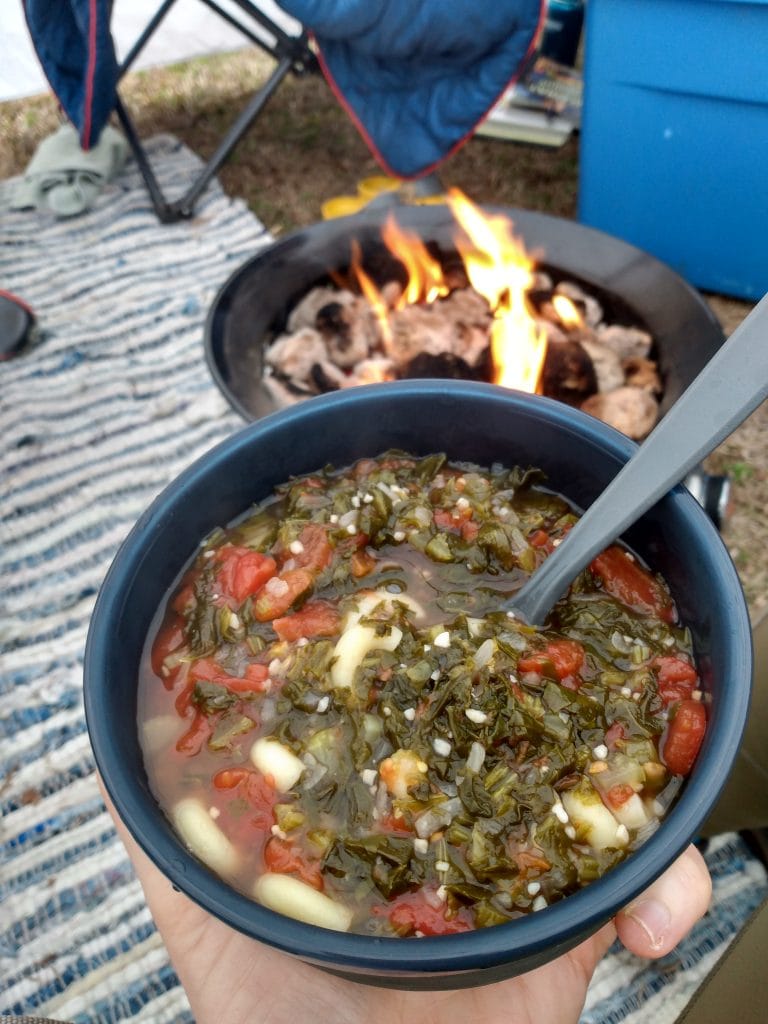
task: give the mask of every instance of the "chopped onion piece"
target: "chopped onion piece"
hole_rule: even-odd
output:
[[[484,763],[486,755],[486,750],[479,742],[475,741],[471,745],[466,764],[468,770],[474,773],[479,772]]]

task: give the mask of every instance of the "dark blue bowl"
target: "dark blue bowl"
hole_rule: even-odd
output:
[[[738,576],[717,531],[696,501],[680,486],[663,499],[625,535],[626,541],[667,578],[683,618],[691,628],[703,683],[711,698],[709,727],[697,762],[680,798],[655,834],[630,858],[589,887],[530,917],[471,933],[424,939],[380,939],[330,931],[289,919],[259,906],[228,886],[185,849],[151,794],[143,765],[136,723],[139,662],[151,621],[173,581],[212,528],[227,523],[292,475],[310,472],[328,463],[341,466],[395,447],[421,455],[444,450],[454,460],[539,466],[547,472],[551,486],[585,509],[633,453],[635,444],[603,423],[562,404],[483,384],[447,381],[409,381],[353,389],[310,400],[250,425],[209,452],[177,478],[143,515],[119,551],[99,595],[89,633],[85,659],[85,709],[98,768],[120,816],[141,846],[174,885],[230,926],[305,961],[361,982],[413,989],[442,989],[493,982],[537,967],[584,940],[650,884],[686,847],[710,812],[731,768],[745,723],[751,682],[752,655],[749,619]]]

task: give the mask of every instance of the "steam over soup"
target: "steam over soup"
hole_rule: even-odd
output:
[[[694,761],[705,730],[706,716],[690,642],[665,583],[618,545],[607,549],[579,576],[542,631],[523,625],[497,609],[563,538],[577,517],[564,500],[542,488],[538,471],[449,464],[441,454],[425,458],[389,453],[338,472],[328,469],[289,482],[239,522],[208,537],[171,596],[148,646],[140,692],[140,727],[147,771],[155,795],[189,849],[238,889],[276,911],[325,927],[386,936],[447,934],[506,922],[555,902],[592,881],[628,855],[652,833]]]

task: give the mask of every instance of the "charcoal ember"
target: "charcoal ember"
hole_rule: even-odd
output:
[[[651,335],[637,327],[618,325],[600,325],[597,329],[597,337],[600,342],[613,349],[622,360],[633,357],[639,357],[644,358],[648,357],[652,343]]]
[[[435,313],[435,306],[419,306],[407,307],[392,314],[390,321],[391,334],[384,344],[385,351],[400,367],[405,366],[421,352],[435,355],[453,350],[453,325]]]
[[[266,349],[265,360],[277,373],[297,384],[312,387],[311,371],[314,365],[325,360],[328,354],[324,340],[317,331],[309,327],[305,327],[294,333],[280,336]]]
[[[452,290],[469,290],[469,280],[461,256],[457,251],[450,254],[443,254],[440,258],[445,284]]]
[[[310,379],[320,393],[324,393],[337,390],[345,385],[346,380],[346,376],[342,370],[333,362],[329,360],[323,360],[325,361],[314,364],[310,373]]]
[[[548,344],[564,343],[569,340],[565,329],[558,323],[546,316],[540,316],[536,318],[536,323],[539,329],[544,331]],[[542,308],[547,308],[545,304]]]
[[[663,388],[657,365],[654,361],[639,357],[631,357],[624,360],[622,364],[626,384],[644,389],[655,395],[661,395]]]
[[[345,387],[375,383],[394,380],[398,377],[397,367],[393,360],[386,357],[379,357],[375,356],[361,361],[353,370],[351,374],[345,376],[341,386]]]
[[[488,328],[492,320],[492,313],[487,300],[472,288],[460,288],[452,291],[445,297],[438,301],[437,306],[444,316],[458,322]]]
[[[635,440],[641,440],[652,430],[658,420],[659,406],[655,398],[647,391],[637,387],[624,386],[608,393],[592,395],[581,404],[582,410],[609,424]]]
[[[602,306],[595,297],[587,293],[575,282],[567,281],[560,281],[554,289],[555,293],[564,295],[572,301],[581,314],[586,324],[590,327],[595,328],[602,322],[604,314]]]
[[[466,289],[452,292],[447,296],[429,305],[411,305],[396,311],[390,317],[391,337],[384,342],[385,351],[401,367],[405,367],[419,354],[439,355],[447,352],[464,360],[471,366],[477,365],[489,343],[489,330],[492,319],[487,301],[472,290]]]
[[[622,386],[626,383],[624,370],[622,362],[613,349],[597,341],[584,340],[580,343],[591,359],[597,379],[597,391],[602,392],[607,392]]]
[[[597,377],[589,355],[579,342],[570,339],[563,342],[550,344],[547,349],[542,374],[542,389],[544,394],[570,405],[579,405],[587,398],[597,392]]]
[[[417,355],[404,367],[400,369],[399,376],[403,379],[420,379],[429,378],[471,380],[480,380],[485,379],[483,373],[479,372],[462,358],[449,352],[440,354],[421,353]]]
[[[532,282],[528,292],[529,295],[539,293],[549,298],[552,294],[554,290],[554,284],[551,275],[544,270],[540,269],[535,269],[532,273]]]
[[[389,310],[393,310],[397,305],[403,294],[404,288],[400,281],[393,280],[387,282],[381,286],[380,295],[383,301]]]
[[[287,318],[286,333],[293,333],[305,327],[314,327],[318,311],[330,303],[337,303],[343,305],[351,304],[355,302],[356,297],[351,291],[339,289],[334,286],[319,286],[313,288],[300,299]]]
[[[289,386],[279,379],[267,372],[263,377],[263,383],[274,403],[277,408],[284,408],[295,404],[307,398],[309,393],[305,390],[297,390]]]
[[[329,302],[318,310],[315,319],[315,327],[324,340],[330,357],[339,367],[349,368],[368,356],[370,349],[376,345],[379,339],[379,330],[372,310],[366,299],[356,298],[352,303]]]

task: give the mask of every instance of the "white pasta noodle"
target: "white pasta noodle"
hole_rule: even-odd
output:
[[[171,812],[174,825],[189,848],[197,857],[222,876],[229,876],[235,873],[239,864],[239,856],[235,848],[211,817],[206,807],[197,799],[189,797],[178,801]]]
[[[390,626],[387,633],[379,634],[374,627],[356,624],[342,633],[334,649],[334,662],[330,670],[331,682],[335,688],[351,687],[355,671],[362,662],[365,656],[373,650],[394,651],[402,639],[402,632],[398,627]]]
[[[250,754],[252,763],[264,774],[272,777],[276,789],[280,792],[287,792],[295,785],[305,768],[304,763],[287,747],[276,739],[268,737],[261,737],[254,742]]]
[[[308,885],[291,876],[277,873],[266,873],[257,880],[254,889],[254,897],[267,908],[304,922],[337,931],[347,931],[350,927],[353,915],[353,911]]]

